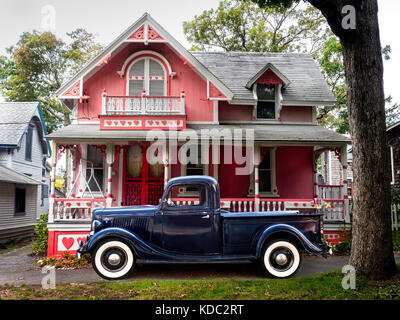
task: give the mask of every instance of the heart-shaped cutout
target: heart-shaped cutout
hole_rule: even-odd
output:
[[[159,121],[155,121],[155,124],[158,125],[159,125]]]
[[[107,125],[111,125],[112,121],[106,121]]]
[[[139,121],[137,120],[135,120],[134,123],[136,126],[139,125]]]
[[[72,237],[66,238],[68,237],[64,237],[62,240],[62,242],[64,246],[67,250],[72,246],[74,242],[74,238]]]
[[[151,121],[150,119],[148,122],[149,125],[152,125],[153,123],[152,119]]]
[[[123,125],[125,125],[125,121],[123,120],[120,121],[121,125],[125,126]]]
[[[162,123],[164,126],[168,123],[167,122],[166,120],[163,120]]]
[[[118,121],[114,121],[114,124],[117,125],[118,125]]]

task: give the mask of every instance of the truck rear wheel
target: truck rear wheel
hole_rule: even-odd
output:
[[[295,244],[287,240],[283,239],[279,239],[271,242],[267,244],[264,248],[263,253],[261,257],[261,263],[264,270],[268,275],[278,278],[285,278],[291,276],[295,274],[299,268],[301,263],[301,256],[299,251]]]
[[[92,255],[92,262],[94,270],[103,278],[110,280],[115,280],[123,278],[129,274],[132,270],[134,266],[135,262],[135,258],[133,253],[129,246],[123,242],[118,240],[107,240],[99,245],[94,251]]]

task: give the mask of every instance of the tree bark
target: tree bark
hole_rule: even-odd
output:
[[[311,4],[318,8],[327,19],[334,33],[340,38],[343,49],[345,72],[348,89],[347,93],[350,130],[352,138],[354,185],[354,205],[352,229],[352,246],[350,260],[350,264],[355,267],[358,274],[364,274],[371,279],[381,280],[389,278],[396,273],[396,268],[393,251],[390,210],[390,188],[389,159],[385,120],[385,104],[383,84],[383,65],[377,13],[378,9],[377,0],[355,0],[351,1],[335,0],[308,0]],[[344,16],[341,12],[343,5],[353,5],[356,10],[356,29],[345,30],[342,26],[342,20]]]

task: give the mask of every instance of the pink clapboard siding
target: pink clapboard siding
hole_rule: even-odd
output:
[[[252,119],[253,106],[245,105],[232,105],[225,101],[220,101],[219,104],[219,120],[222,121],[251,121]]]
[[[306,106],[283,106],[281,111],[280,118],[281,121],[292,122],[312,122],[313,120],[313,116],[312,107]]]
[[[158,53],[164,56],[171,66],[172,71],[176,73],[172,80],[170,79],[169,85],[170,89],[167,95],[178,96],[184,90],[186,95],[185,106],[187,117],[187,121],[214,121],[213,101],[207,100],[207,84],[205,80],[199,76],[197,72],[192,69],[190,65],[174,52],[165,44],[152,44],[146,45],[139,43],[131,43],[122,50],[90,78],[84,82],[83,90],[86,95],[90,96],[89,104],[79,104],[78,115],[80,121],[98,121],[98,116],[101,112],[101,94],[105,88],[109,96],[122,96],[126,95],[126,81],[125,77],[121,78],[118,73],[129,56],[136,52],[144,50],[150,50]]]
[[[313,147],[299,146],[283,146],[276,149],[276,179],[279,196],[282,198],[314,198],[313,171]]]

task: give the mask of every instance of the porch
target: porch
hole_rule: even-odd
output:
[[[52,137],[53,165],[49,217],[49,229],[52,234],[53,247],[58,249],[49,250],[49,255],[66,250],[75,250],[77,246],[77,239],[83,238],[89,231],[92,211],[97,208],[149,204],[158,205],[165,185],[171,178],[184,175],[211,175],[219,182],[221,190],[221,208],[234,212],[293,210],[305,213],[323,212],[327,239],[332,242],[337,241],[341,236],[343,228],[349,228],[349,200],[347,196],[346,171],[346,146],[343,142],[309,141],[267,141],[268,134],[263,136],[263,141],[257,136],[261,133],[255,129],[253,145],[249,148],[237,145],[237,141],[229,144],[225,143],[214,149],[209,140],[206,144],[203,140],[193,148],[173,139],[169,136],[164,140],[148,138],[149,131],[133,131],[129,134],[123,130],[119,131],[101,131],[93,125],[79,125],[79,131],[72,126]],[[341,173],[343,185],[318,185],[318,157],[324,150],[335,150],[343,166]],[[66,158],[66,197],[58,199],[54,194],[54,180],[57,163],[62,158]],[[224,163],[226,145],[230,146],[234,155],[236,149],[240,149],[239,153],[246,162],[242,163]],[[196,201],[188,190],[182,190],[175,201],[191,203]],[[247,163],[251,164],[248,174],[236,174],[237,170],[245,168]],[[180,160],[179,153],[186,155],[193,160],[184,163]],[[186,129],[178,132],[189,135],[200,130]],[[152,162],[146,157],[152,153],[156,160]],[[275,134],[282,125],[271,128]],[[192,150],[198,150],[197,155],[191,157]],[[61,239],[71,239],[64,243]],[[179,131],[167,132],[175,134]]]

